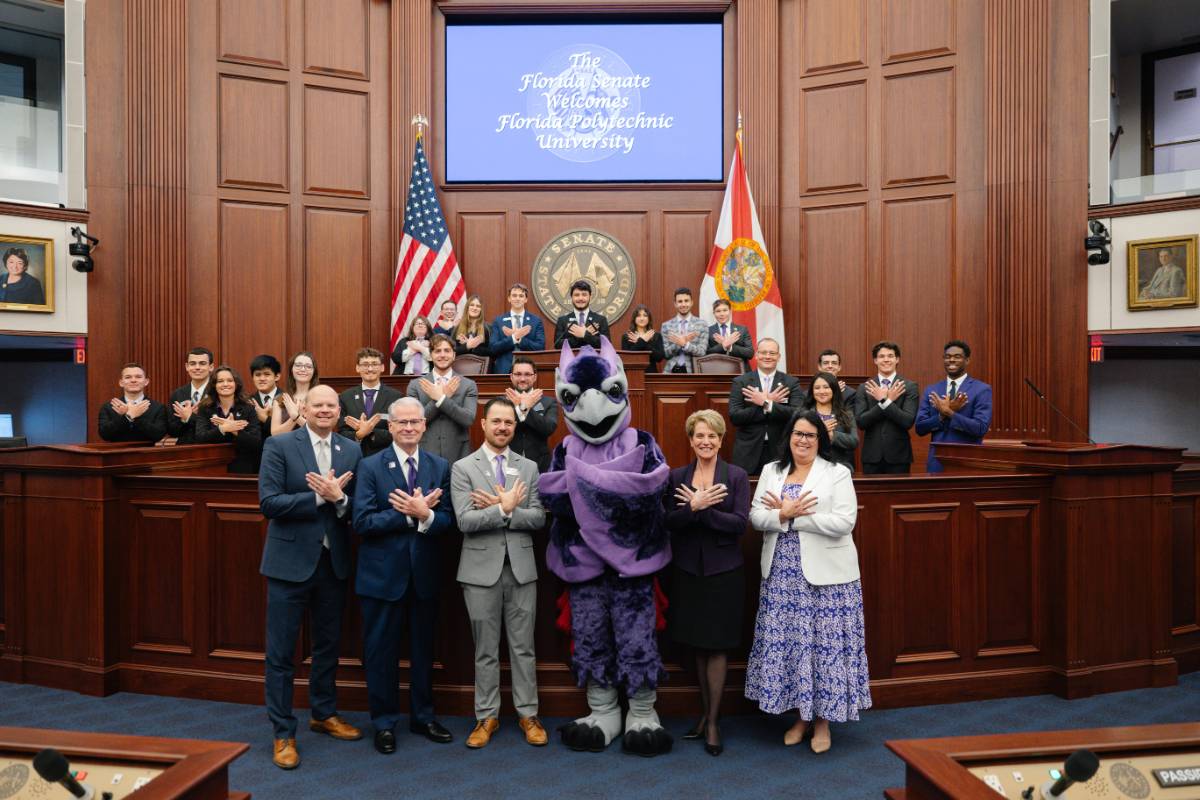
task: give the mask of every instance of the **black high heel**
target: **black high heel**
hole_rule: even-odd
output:
[[[718,725],[714,724],[713,727],[716,743],[710,742],[706,736],[706,739],[704,749],[710,756],[719,756],[723,751],[723,745],[721,742]]]
[[[698,740],[704,738],[705,732],[706,720],[702,718],[694,727],[680,737],[685,740]]]

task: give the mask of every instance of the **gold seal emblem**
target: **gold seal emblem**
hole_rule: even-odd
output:
[[[768,256],[758,243],[751,239],[737,238],[726,247],[720,256],[714,280],[716,292],[720,298],[728,301],[734,311],[751,310],[767,297],[773,283],[773,270]]]
[[[624,314],[631,303],[636,284],[632,260],[624,246],[611,235],[592,229],[574,229],[558,235],[544,246],[533,265],[531,284],[535,300],[548,319],[553,320],[571,311],[570,286],[578,280],[586,280],[593,289],[591,309],[603,315],[612,323]]]

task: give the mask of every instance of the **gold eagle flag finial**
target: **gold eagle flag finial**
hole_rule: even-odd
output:
[[[428,124],[428,119],[425,115],[418,113],[411,118],[411,124],[417,128],[417,138],[422,138],[425,128]]]

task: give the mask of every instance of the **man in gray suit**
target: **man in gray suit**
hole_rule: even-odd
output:
[[[428,376],[414,379],[408,385],[406,395],[418,399],[425,410],[426,430],[419,447],[445,459],[452,464],[470,453],[470,426],[474,423],[478,401],[478,389],[473,379],[453,374],[452,365],[455,357],[454,344],[449,337],[438,334],[430,339],[432,370]]]
[[[471,748],[485,747],[499,726],[500,695],[499,644],[502,622],[507,628],[514,705],[527,742],[538,747],[547,744],[547,734],[539,721],[534,642],[536,607],[536,571],[532,534],[543,527],[546,515],[537,491],[539,474],[536,464],[510,449],[518,418],[512,401],[495,397],[485,405],[482,422],[485,445],[452,466],[451,496],[458,525],[464,536],[457,577],[463,589],[475,645],[475,708],[477,724],[465,743]]]

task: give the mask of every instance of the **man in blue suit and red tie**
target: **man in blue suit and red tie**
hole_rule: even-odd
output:
[[[927,472],[940,473],[944,468],[936,457],[936,444],[943,442],[980,444],[990,427],[992,412],[992,388],[987,384],[966,374],[972,350],[966,342],[953,339],[944,346],[943,359],[946,379],[927,387],[922,397],[915,424],[917,435],[931,434],[931,446],[927,461]]]
[[[297,721],[292,712],[294,673],[293,655],[306,608],[310,614],[312,649],[309,689],[311,712],[310,730],[344,740],[358,740],[362,734],[337,716],[335,676],[340,646],[340,633],[349,571],[350,547],[347,531],[351,515],[352,480],[362,457],[357,443],[334,432],[341,414],[337,394],[332,388],[321,384],[310,389],[303,405],[306,424],[299,429],[266,439],[259,474],[260,511],[270,521],[260,571],[268,580],[265,693],[268,715],[274,728],[273,762],[282,769],[293,769],[301,763],[295,741]]]
[[[387,423],[392,445],[361,461],[354,500],[354,529],[360,536],[356,583],[364,624],[364,657],[370,714],[375,730],[374,746],[382,755],[396,752],[394,729],[400,718],[398,676],[399,645],[407,612],[410,632],[410,730],[435,742],[448,743],[454,737],[434,719],[432,688],[433,637],[437,614],[438,580],[438,538],[453,526],[450,464],[439,456],[418,448],[426,427],[423,406],[416,398],[406,397],[394,401],[387,410]]]

